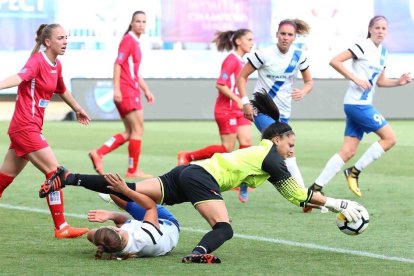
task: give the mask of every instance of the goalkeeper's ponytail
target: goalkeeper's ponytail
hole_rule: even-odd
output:
[[[262,139],[266,139],[270,140],[277,136],[284,136],[284,135],[288,136],[294,133],[292,129],[288,124],[279,122],[280,116],[280,112],[278,108],[272,99],[265,90],[261,90],[263,91],[253,93],[254,98],[251,102],[256,111],[260,113],[264,114],[272,118],[275,122],[267,127],[262,133]]]

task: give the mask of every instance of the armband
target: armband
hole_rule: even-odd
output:
[[[243,106],[251,103],[250,102],[250,101],[247,96],[245,96],[241,98],[241,102]]]

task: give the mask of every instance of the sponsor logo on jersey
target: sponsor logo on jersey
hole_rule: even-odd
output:
[[[22,68],[24,69],[21,69],[19,73],[24,74],[27,72],[27,68]]]
[[[279,75],[274,75],[268,74],[267,73],[266,78],[273,80],[282,80],[289,79],[290,77],[290,75],[289,74]]]
[[[49,100],[41,99],[40,98],[38,106],[42,108],[46,108],[49,103]]]
[[[49,72],[52,74],[56,74],[57,72],[57,70],[55,69],[53,69]]]

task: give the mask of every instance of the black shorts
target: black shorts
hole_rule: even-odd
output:
[[[163,199],[161,204],[172,205],[184,202],[191,202],[194,206],[200,202],[212,200],[223,200],[218,184],[212,176],[208,172],[198,165],[183,165],[176,167],[169,172],[159,177],[163,191]]]

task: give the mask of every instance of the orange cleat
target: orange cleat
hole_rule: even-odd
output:
[[[188,152],[187,152],[181,151],[183,152],[178,152],[177,157],[177,166],[189,164],[191,161],[189,157],[188,156]]]
[[[98,150],[93,150],[89,152],[89,156],[93,164],[94,169],[95,169],[98,174],[103,175],[104,173],[103,167],[102,162],[103,164],[103,157],[96,151]]]
[[[62,228],[58,230],[55,230],[55,237],[59,239],[77,238],[87,233],[90,230],[87,228],[76,228],[69,226],[71,225],[67,225]]]
[[[153,175],[145,173],[143,171],[139,169],[136,170],[136,171],[132,173],[127,171],[126,174],[126,178],[152,178],[153,176]]]

